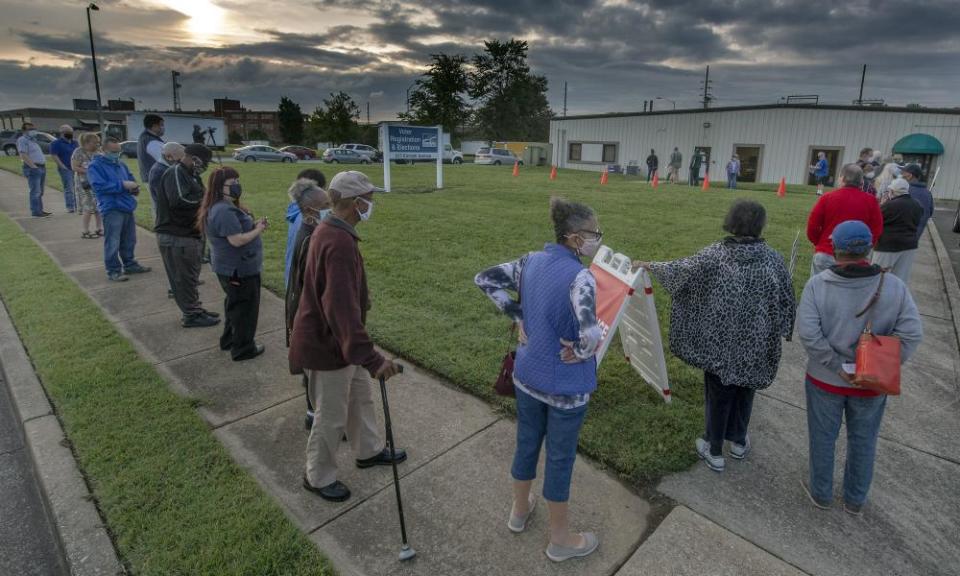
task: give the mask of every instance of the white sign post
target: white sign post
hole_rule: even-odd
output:
[[[381,127],[380,135],[383,151],[384,188],[387,193],[392,190],[391,175],[391,160],[407,160],[411,162],[418,160],[429,160],[436,159],[437,165],[436,187],[441,190],[443,186],[443,176],[442,172],[443,160],[443,135],[442,126],[426,127],[384,123]]]

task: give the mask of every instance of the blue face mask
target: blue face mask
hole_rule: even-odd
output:
[[[120,152],[105,152],[104,155],[106,158],[112,162],[116,163],[120,161]]]

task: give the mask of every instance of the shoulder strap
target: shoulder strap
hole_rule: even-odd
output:
[[[884,283],[885,271],[881,271],[880,278],[877,289],[864,309],[857,313],[855,317],[859,318],[865,314],[878,300],[881,294],[882,288]]]

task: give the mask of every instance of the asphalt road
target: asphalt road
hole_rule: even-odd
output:
[[[940,235],[941,239],[949,254],[957,278],[960,279],[960,234],[952,232],[957,206],[957,201],[951,201],[947,202],[938,202],[933,217]]]

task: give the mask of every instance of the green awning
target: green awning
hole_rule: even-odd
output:
[[[893,146],[893,152],[903,154],[919,154],[942,155],[944,152],[944,148],[941,142],[934,137],[927,134],[915,133],[902,138]]]

